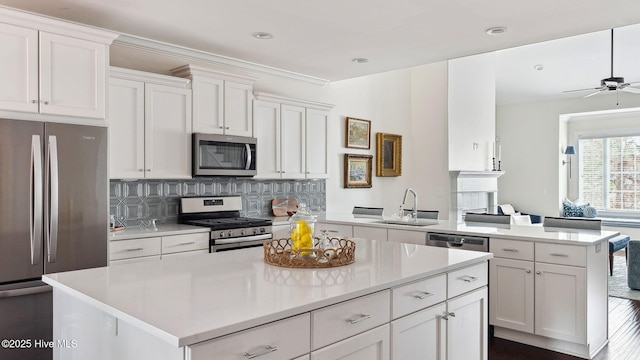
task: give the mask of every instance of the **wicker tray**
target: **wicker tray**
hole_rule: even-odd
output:
[[[292,248],[292,240],[284,238],[265,241],[264,246],[264,261],[269,264],[282,267],[293,268],[327,268],[347,265],[355,262],[355,242],[346,239],[338,238],[331,238],[330,240],[337,240],[339,246],[322,250],[317,248],[294,250]],[[315,238],[316,247],[319,242],[319,238]]]

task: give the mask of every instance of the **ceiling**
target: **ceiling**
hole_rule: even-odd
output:
[[[515,48],[497,54],[497,94],[499,104],[554,98],[564,90],[599,86],[599,80],[609,75],[609,34],[606,29],[640,23],[640,0],[542,0],[525,2],[509,0],[347,0],[196,0],[182,1],[134,0],[0,0],[0,4],[115,31],[139,37],[152,39],[332,81],[345,79],[497,50]],[[616,31],[616,75],[622,74],[627,81],[640,81],[640,71],[636,70],[640,53],[640,34],[634,26],[632,30]],[[504,26],[509,30],[501,35],[487,35],[484,30],[496,26]],[[256,32],[270,32],[274,37],[269,40],[260,40],[250,36]],[[368,63],[352,63],[352,58],[368,58]],[[533,70],[535,64],[544,64],[544,71]]]

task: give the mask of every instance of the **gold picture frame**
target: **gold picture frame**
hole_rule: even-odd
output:
[[[377,161],[376,176],[385,177],[402,176],[402,135],[383,133],[377,133],[377,142],[376,157]]]
[[[372,188],[372,169],[373,155],[344,154],[344,188]]]
[[[348,117],[346,119],[346,131],[345,135],[346,139],[346,148],[366,149],[370,149],[371,127],[371,121],[367,120],[360,119]]]

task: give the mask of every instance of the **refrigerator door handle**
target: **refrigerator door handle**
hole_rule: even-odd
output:
[[[56,262],[57,250],[58,224],[59,209],[58,188],[59,171],[58,161],[57,140],[56,136],[50,135],[48,139],[48,168],[49,194],[49,222],[47,239],[48,251],[48,263]]]
[[[42,161],[41,140],[40,135],[32,135],[31,154],[30,183],[30,226],[31,258],[31,264],[35,265],[40,263],[42,254],[43,214],[43,179],[42,172],[43,170]]]
[[[43,285],[41,286],[15,289],[7,290],[0,291],[0,298],[8,298],[20,296],[31,295],[41,293],[50,292],[52,291],[52,287],[48,285]]]

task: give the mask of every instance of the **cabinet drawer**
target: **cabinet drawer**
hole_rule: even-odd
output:
[[[586,247],[582,246],[565,245],[546,243],[535,243],[535,254],[536,262],[540,262],[574,266],[586,266]]]
[[[152,237],[150,238],[145,238],[125,240],[115,241],[110,241],[110,260],[114,260],[127,259],[146,256],[160,255],[161,251],[161,237]]]
[[[324,223],[320,222],[316,224],[316,232],[317,230],[316,236],[318,235],[320,230],[328,230],[328,235],[331,237],[345,237],[349,238],[353,236],[353,227],[350,225],[337,224],[329,223]]]
[[[534,242],[528,241],[516,240],[500,239],[490,238],[490,250],[494,255],[496,257],[506,258],[518,260],[523,260],[534,261]]]
[[[484,261],[483,263],[476,265],[451,272],[447,274],[448,292],[448,299],[470,291],[487,285],[488,281],[488,264]]]
[[[395,319],[446,300],[446,276],[445,274],[415,282],[392,289],[392,318]]]
[[[162,253],[165,254],[208,249],[209,245],[209,232],[205,233],[187,234],[182,235],[166,236],[162,237]]]
[[[311,312],[313,328],[312,335],[312,349],[314,350],[365,331],[390,321],[390,291],[387,290],[373,294],[365,296]]]
[[[310,349],[310,316],[308,312],[297,316],[243,331],[230,335],[190,346],[187,349],[187,357],[191,360],[235,360],[255,357],[261,360],[271,360],[292,359],[308,353]]]

